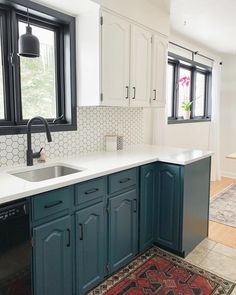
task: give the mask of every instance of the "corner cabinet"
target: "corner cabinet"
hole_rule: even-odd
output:
[[[181,206],[182,198],[180,198],[181,190],[181,166],[161,163],[157,165],[157,181],[156,210],[155,222],[156,228],[156,242],[168,248],[176,251],[180,251],[180,244],[181,240],[180,233],[181,229],[180,216],[180,210]]]
[[[153,107],[164,106],[165,102],[165,89],[166,77],[167,55],[167,37],[160,34],[117,14],[103,9],[100,13],[88,12],[84,13],[79,20],[79,44],[80,74],[81,84],[79,96],[79,106],[85,106],[94,105],[134,107]],[[95,20],[101,17],[100,25]],[[91,30],[87,34],[87,28],[88,24]],[[85,63],[85,57],[89,61]],[[92,48],[88,48],[89,43]],[[100,93],[94,93],[95,90]],[[91,88],[91,80],[93,84]]]
[[[155,164],[149,164],[141,167],[140,170],[140,217],[139,222],[140,226],[139,239],[139,243],[140,251],[143,251],[149,247],[153,244],[154,236],[154,216],[157,212],[156,211],[155,203],[157,188],[156,184],[157,184],[156,170],[157,166],[155,162]]]
[[[202,240],[208,236],[209,216],[209,202],[210,178],[211,158],[206,158],[184,166],[162,163],[157,163],[157,189],[156,202],[155,206],[156,210],[154,222],[154,241],[160,246],[179,255],[184,257],[194,249]]]

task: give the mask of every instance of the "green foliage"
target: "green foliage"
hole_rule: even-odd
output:
[[[55,81],[55,64],[54,59],[53,48],[48,48],[44,47],[46,48],[41,48],[41,54],[40,58],[21,58],[21,82],[22,100],[23,118],[28,119],[34,116],[39,115],[48,118],[56,118]]]
[[[182,102],[182,106],[181,106],[184,111],[190,111],[191,107],[193,102]]]

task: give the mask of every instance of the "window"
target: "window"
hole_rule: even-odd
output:
[[[55,41],[56,37],[56,33],[53,29],[43,28],[31,25],[34,35],[37,36],[40,42],[40,58],[28,58],[20,57],[20,76],[22,112],[22,116],[23,120],[38,115],[48,118],[56,118],[58,114],[56,113],[57,101],[56,92],[57,88],[56,81],[56,59],[55,61],[56,50]],[[24,35],[26,23],[21,21],[18,23],[19,31],[19,35]]]
[[[41,116],[47,119],[50,125],[50,130],[56,131],[76,130],[76,80],[75,57],[75,18],[35,3],[22,0],[19,2],[16,0],[15,4],[7,5],[0,5],[0,97],[0,134],[4,134],[25,133],[28,120],[35,116]],[[20,35],[25,34],[27,24],[26,11],[26,7],[21,3],[25,3],[29,7],[30,19],[33,34],[38,37],[40,44],[40,58],[32,58],[20,57],[17,55],[18,47],[18,39]],[[34,126],[34,131],[41,131],[44,126]]]
[[[167,77],[167,96],[168,118],[168,123],[187,123],[184,119],[184,111],[183,104],[189,104],[191,113],[189,122],[196,122],[210,120],[211,102],[211,68],[189,60],[179,57],[175,55],[169,54]]]

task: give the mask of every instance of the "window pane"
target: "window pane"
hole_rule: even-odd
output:
[[[22,107],[23,119],[28,119],[34,116],[39,115],[48,118],[54,118],[57,116],[56,111],[56,93],[55,70],[55,32],[50,30],[32,25],[32,32],[39,38],[40,44],[40,58],[26,58],[22,57],[20,58],[21,62],[20,64],[21,68],[21,89]],[[24,34],[26,25],[25,23],[19,21],[19,35]]]
[[[205,75],[201,73],[197,73],[196,76],[196,93],[195,110],[195,116],[204,116],[204,107],[205,89],[205,85],[206,79]]]
[[[179,85],[179,96],[178,113],[178,117],[182,117],[183,115],[182,103],[185,102],[190,102],[190,97],[191,75],[191,71],[187,69],[183,68],[180,68]]]
[[[0,44],[0,120],[3,119],[5,119],[4,104],[4,90],[3,81],[4,83],[3,76],[3,72],[2,55],[2,50],[1,41]],[[0,38],[2,39],[1,35]]]
[[[167,101],[168,113],[168,117],[172,117],[173,99],[173,92],[174,74],[174,66],[170,64],[168,64],[167,77]]]

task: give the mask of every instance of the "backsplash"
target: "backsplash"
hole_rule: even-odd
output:
[[[63,132],[56,132],[52,133],[53,142],[47,143],[46,137],[44,133],[34,134],[32,135],[33,151],[39,151],[40,147],[44,147],[46,152],[46,157],[49,159],[57,159],[61,157],[67,157],[73,155],[99,151],[103,151],[105,147],[105,141],[104,136],[108,134],[119,134],[124,136],[124,146],[139,144],[143,142],[143,108],[100,107],[79,107],[78,110],[77,131]],[[26,163],[26,135],[8,135],[6,136],[0,136],[0,167],[7,166],[12,166]]]

